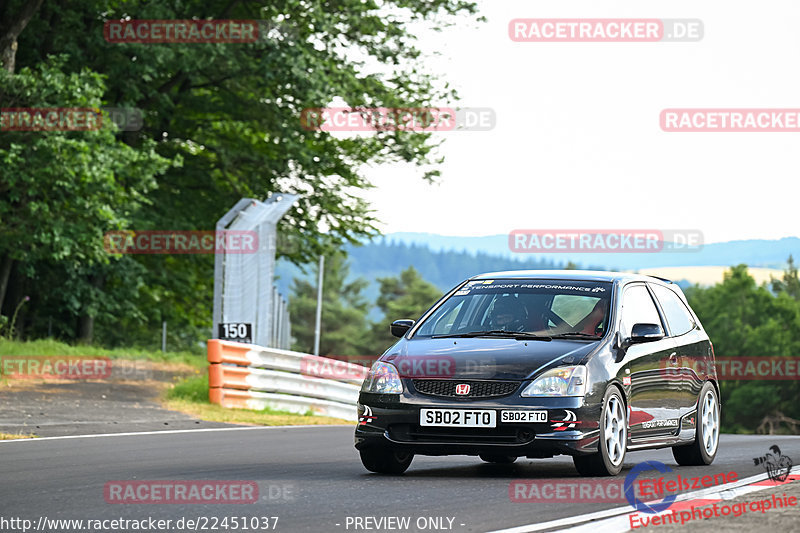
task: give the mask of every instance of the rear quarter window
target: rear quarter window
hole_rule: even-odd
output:
[[[664,313],[673,336],[678,336],[690,332],[695,326],[695,322],[690,312],[684,303],[673,291],[668,288],[657,285],[651,285],[651,286]]]

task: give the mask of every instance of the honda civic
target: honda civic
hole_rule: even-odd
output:
[[[399,340],[373,364],[360,390],[355,445],[365,468],[375,473],[402,474],[416,455],[472,455],[490,463],[513,463],[518,457],[545,458],[563,454],[570,455],[579,474],[589,476],[619,474],[628,451],[670,447],[679,465],[708,465],[714,460],[718,447],[721,405],[712,344],[680,288],[668,280],[638,274],[572,270],[568,271],[514,271],[484,274],[464,281],[446,294],[417,320],[401,319],[390,325]]]

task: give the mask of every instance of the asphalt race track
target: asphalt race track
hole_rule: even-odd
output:
[[[520,503],[509,500],[509,484],[513,479],[578,478],[569,457],[534,460],[519,459],[514,465],[488,465],[473,457],[417,457],[403,477],[386,477],[365,472],[352,445],[352,426],[288,428],[254,428],[30,440],[0,442],[2,461],[0,492],[0,517],[30,519],[36,525],[41,517],[73,519],[185,519],[264,516],[279,517],[275,530],[289,532],[390,531],[399,529],[375,528],[375,522],[356,522],[356,517],[410,517],[410,531],[488,531],[546,521],[622,506],[618,503]],[[258,504],[108,504],[104,497],[104,484],[121,480],[254,480],[259,486]],[[669,449],[628,453],[624,474],[639,461],[659,460],[673,469],[668,479],[735,471],[740,479],[765,472],[763,466],[755,466],[752,458],[764,455],[772,444],[778,444],[784,454],[800,462],[800,437],[723,435],[715,463],[709,467],[677,467]]]

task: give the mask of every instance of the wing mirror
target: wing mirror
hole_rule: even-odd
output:
[[[620,332],[617,335],[617,346],[621,351],[622,356],[626,352],[629,347],[635,344],[657,341],[663,339],[665,335],[661,325],[649,323],[636,323],[632,328],[630,337],[623,339]]]
[[[390,331],[392,335],[399,338],[404,336],[407,331],[414,325],[415,321],[410,319],[402,319],[393,321],[390,326]]]

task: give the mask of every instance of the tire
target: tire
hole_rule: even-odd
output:
[[[517,458],[516,456],[511,456],[496,454],[480,454],[479,456],[484,462],[496,464],[510,464],[515,462]]]
[[[719,401],[715,387],[710,382],[706,382],[703,387],[698,398],[697,419],[695,438],[691,444],[672,447],[672,453],[679,466],[695,466],[710,465],[714,460],[718,449],[720,421],[720,412]]]
[[[401,452],[389,449],[378,448],[360,449],[360,456],[362,463],[367,470],[376,473],[398,475],[404,473],[410,465],[414,457],[413,453]]]
[[[600,436],[598,444],[598,452],[588,455],[579,455],[573,456],[573,462],[578,472],[583,476],[615,476],[622,470],[626,453],[628,430],[627,412],[620,391],[616,387],[610,386],[604,396],[599,428]]]

